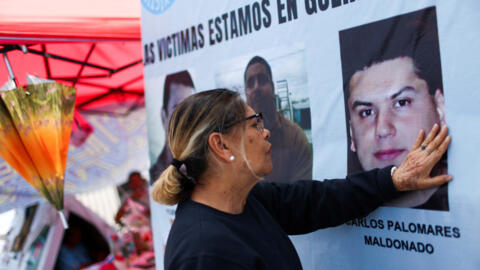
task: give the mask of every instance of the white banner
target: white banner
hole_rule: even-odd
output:
[[[480,23],[480,3],[475,0],[455,1],[303,0],[213,1],[163,0],[142,0],[142,37],[144,48],[147,117],[152,173],[157,175],[171,159],[165,145],[165,123],[176,104],[191,93],[216,88],[228,88],[239,92],[255,110],[263,112],[272,135],[274,171],[267,181],[290,182],[311,176],[315,179],[342,178],[348,173],[374,168],[400,164],[420,129],[430,129],[434,123],[448,124],[453,141],[447,155],[434,169],[434,174],[448,172],[455,180],[442,188],[408,194],[378,209],[365,218],[348,222],[344,225],[292,238],[305,269],[404,269],[408,267],[434,269],[479,269],[480,235],[477,231],[480,224],[479,197],[474,191],[477,184],[475,169],[480,162],[480,122],[478,118],[480,62],[480,33],[476,28]],[[174,218],[174,208],[154,203],[152,210],[157,266],[163,268],[163,253],[170,225]]]

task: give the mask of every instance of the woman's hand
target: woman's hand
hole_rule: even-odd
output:
[[[402,191],[406,191],[420,189],[425,189],[441,185],[451,180],[451,176],[446,174],[432,177],[429,176],[432,169],[437,163],[446,151],[450,142],[450,136],[447,136],[448,132],[447,126],[443,126],[441,130],[438,124],[435,124],[430,132],[424,140],[425,131],[421,130],[413,146],[403,162],[398,168],[394,170],[392,176],[393,182],[397,190]]]

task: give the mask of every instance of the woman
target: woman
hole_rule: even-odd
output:
[[[450,141],[446,127],[440,131],[436,125],[424,141],[422,131],[408,156],[399,168],[387,167],[349,176],[346,180],[302,181],[290,185],[258,182],[272,171],[270,144],[267,140],[271,133],[263,127],[262,115],[255,112],[243,102],[237,93],[223,89],[200,92],[189,97],[176,107],[169,124],[169,144],[174,159],[171,166],[166,169],[155,184],[152,193],[154,200],[166,204],[178,204],[175,220],[168,238],[164,261],[165,269],[301,269],[300,260],[287,234],[301,234],[311,232],[321,228],[339,225],[353,218],[364,216],[385,202],[398,196],[401,191],[437,186],[451,179],[448,175],[429,178],[429,171],[446,150]]]

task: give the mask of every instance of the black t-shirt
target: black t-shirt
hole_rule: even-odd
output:
[[[176,217],[168,238],[164,262],[166,270],[206,269],[302,269],[300,261],[294,247],[287,234],[302,234],[311,232],[321,228],[336,226],[354,218],[364,216],[386,201],[398,196],[391,180],[390,167],[352,175],[345,180],[301,181],[291,184],[276,184],[261,182],[255,186],[247,199],[244,211],[234,216],[188,199],[177,206]]]

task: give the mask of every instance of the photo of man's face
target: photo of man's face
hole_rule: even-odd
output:
[[[170,119],[176,106],[180,103],[187,97],[193,94],[194,93],[194,89],[192,86],[186,85],[179,83],[172,83],[170,86],[170,96],[168,102],[167,108],[163,108],[162,111],[162,120],[164,127],[167,127]]]
[[[310,102],[308,94],[308,81],[304,45],[289,46],[270,48],[261,52],[254,51],[244,55],[225,60],[218,65],[215,77],[216,87],[231,89],[239,93],[249,106],[257,113],[262,113],[264,126],[269,132],[268,140],[271,145],[271,157],[273,168],[271,172],[263,177],[263,181],[278,183],[293,183],[301,179],[311,179],[313,162],[311,138],[311,125]]]
[[[428,84],[415,73],[415,67],[413,61],[410,57],[399,57],[378,63],[355,73],[350,80],[350,95],[348,99],[348,107],[350,115],[351,144],[350,149],[357,154],[361,165],[364,170],[370,170],[376,168],[381,168],[391,165],[399,166],[405,158],[416,139],[420,130],[429,131],[435,123],[445,124],[444,115],[443,95],[440,89],[436,90],[434,96],[430,95]]]
[[[435,6],[416,11],[346,29],[339,32],[342,66],[347,138],[347,169],[349,173],[401,165],[422,130],[427,134],[435,124],[446,125],[439,42]],[[405,207],[423,209],[449,211],[448,192],[448,184],[441,187],[405,192],[397,198],[385,203],[385,206]],[[430,176],[435,176],[448,173],[447,159],[445,154],[440,161],[433,167]]]
[[[265,120],[266,129],[270,129],[273,122],[276,111],[275,102],[275,96],[272,81],[272,79],[269,74],[265,65],[261,63],[256,63],[249,66],[245,74],[245,89],[247,104],[252,107],[255,111],[263,113]]]
[[[168,136],[168,125],[175,109],[184,99],[193,94],[195,90],[192,78],[190,74],[186,69],[185,70],[167,75],[165,79],[163,93],[163,104],[160,110],[161,119],[165,134],[165,141],[162,149],[150,168],[150,184],[152,185],[158,178],[163,170],[171,164],[173,157],[168,146],[167,138]]]

